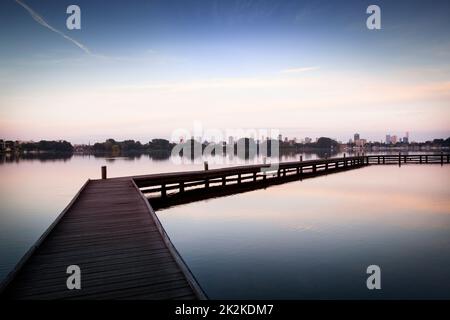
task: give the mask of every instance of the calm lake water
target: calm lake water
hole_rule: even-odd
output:
[[[316,298],[450,298],[450,166],[428,165],[407,165],[400,168],[396,166],[373,166],[285,184],[240,194],[197,202],[161,210],[157,214],[176,247],[210,298],[282,298],[291,299]],[[65,160],[24,160],[0,163],[0,279],[4,278],[22,256],[53,221],[88,178],[99,178],[101,165],[108,165],[108,176],[116,176],[202,169],[203,163],[176,165],[169,160],[156,161],[144,155],[135,159],[121,158],[111,159],[75,156]],[[382,290],[370,292],[366,287],[366,267],[374,264],[380,266]],[[210,161],[211,168],[237,164],[215,164]],[[295,156],[281,161],[299,159]]]

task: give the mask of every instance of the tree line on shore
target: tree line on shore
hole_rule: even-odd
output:
[[[12,152],[13,153],[36,152],[45,152],[68,153],[73,153],[74,148],[70,142],[64,140],[58,141],[52,141],[42,140],[38,142],[23,142],[7,140],[0,140],[0,153]]]
[[[130,140],[120,141],[116,141],[113,139],[109,139],[102,143],[95,143],[92,147],[92,151],[95,153],[111,153],[113,154],[135,152],[171,152],[172,150],[177,144],[164,139],[154,139],[146,144],[142,144],[138,141]],[[329,138],[321,137],[315,142],[303,146],[313,149],[338,149],[339,145],[336,141]],[[192,139],[189,139],[181,143],[181,144],[198,148],[204,150],[207,145],[212,145],[218,149],[227,145],[225,142],[213,143],[207,141],[203,142]],[[258,142],[251,138],[242,138],[232,143],[235,149],[238,145],[244,145],[247,150],[251,147],[257,148]],[[260,145],[270,145],[278,142],[280,149],[292,149],[293,145],[288,143],[272,139],[261,142]]]
[[[170,153],[176,144],[164,139],[153,139],[147,143],[143,144],[139,141],[131,140],[117,141],[113,139],[108,139],[104,142],[98,142],[93,145],[77,145],[73,146],[70,142],[64,140],[56,141],[52,141],[42,140],[38,142],[24,142],[5,140],[0,140],[0,153],[25,153],[42,152],[69,153],[78,152],[100,154],[111,154],[142,153]],[[324,150],[338,150],[340,146],[338,142],[330,138],[322,137],[313,142],[307,143],[299,143],[271,140],[262,141],[259,145],[267,147],[276,142],[277,142],[280,150],[299,151]],[[407,144],[410,146],[432,146],[450,148],[450,137],[446,139],[436,139],[423,143]],[[251,138],[242,138],[232,143],[235,149],[238,144],[244,144],[246,148],[258,145],[258,142]],[[210,143],[190,139],[182,142],[185,145],[197,145],[203,149]],[[383,146],[384,144],[377,142],[371,142],[367,144],[369,147],[378,146]],[[212,145],[220,148],[227,145],[224,141]],[[390,147],[400,147],[405,144],[400,143],[393,145],[386,145]]]

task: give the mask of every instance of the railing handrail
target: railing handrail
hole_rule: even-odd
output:
[[[139,188],[150,188],[160,185],[163,193],[171,188],[170,185],[174,185],[178,184],[182,190],[184,185],[189,186],[189,182],[193,185],[198,185],[203,181],[207,187],[210,182],[214,183],[219,179],[223,179],[223,182],[235,180],[239,183],[253,177],[256,182],[257,177],[271,177],[273,172],[277,172],[277,177],[284,176],[293,170],[297,170],[297,175],[312,171],[312,173],[327,171],[330,163],[332,168],[351,168],[356,166],[389,164],[416,163],[450,163],[450,154],[402,154],[391,154],[369,155],[363,154],[346,157],[347,156],[324,159],[318,159],[302,161],[295,161],[276,163],[278,165],[274,167],[269,164],[262,164],[238,166],[221,168],[214,169],[152,174],[127,177],[133,179]],[[236,175],[237,179],[227,179]]]
[[[140,180],[148,182],[152,179],[155,184],[163,180],[166,183],[172,183],[169,181],[173,180],[175,184],[177,182],[188,181],[207,179],[217,178],[233,174],[237,175],[240,174],[249,174],[257,172],[261,172],[261,169],[266,168],[270,168],[272,164],[256,164],[258,165],[237,166],[205,170],[185,171],[181,172],[161,173],[146,175],[132,176],[133,180],[139,185]],[[278,167],[268,172],[283,169],[296,168],[298,167],[303,168],[316,165],[321,165],[329,163],[348,161],[363,158],[363,156],[355,156],[351,157],[346,157],[322,159],[276,163]]]
[[[133,176],[131,177],[139,187],[142,182],[147,186],[156,185],[163,183],[167,184],[194,181],[201,181],[201,180],[218,178],[226,176],[235,175],[252,174],[260,172],[265,168],[270,169],[272,164],[258,164],[254,165],[249,165],[237,166],[205,170],[186,171],[180,172],[161,173]],[[448,154],[393,154],[369,155],[361,154],[354,156],[348,156],[332,158],[300,161],[295,161],[276,163],[278,165],[272,170],[263,170],[267,172],[276,172],[274,171],[296,168],[307,168],[313,166],[319,166],[331,163],[358,160],[364,159],[369,165],[373,159],[377,160],[382,157],[387,161],[406,157],[409,159],[413,158],[420,159],[420,157],[427,157],[431,160],[449,156]]]

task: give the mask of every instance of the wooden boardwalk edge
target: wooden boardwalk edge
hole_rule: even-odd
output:
[[[189,284],[193,290],[195,294],[199,300],[207,300],[208,298],[206,294],[201,287],[197,281],[195,277],[184,260],[175,247],[169,237],[162,225],[159,219],[151,206],[148,200],[135,183],[132,178],[133,187],[134,186],[149,210],[150,217],[153,219],[162,238],[165,244],[175,260],[175,261],[185,276]]]

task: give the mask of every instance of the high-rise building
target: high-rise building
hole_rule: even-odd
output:
[[[305,140],[304,140],[306,144],[313,142],[311,141],[313,140],[309,137],[305,137]]]
[[[390,144],[391,142],[391,137],[388,133],[386,136],[386,141],[385,142],[386,144]]]
[[[278,136],[278,141],[282,141],[282,136],[280,133]]]
[[[355,144],[357,140],[360,140],[360,136],[359,133],[355,133],[354,136],[354,138]]]
[[[409,143],[409,132],[407,132],[406,131],[405,136],[403,139],[403,143]]]
[[[391,139],[391,143],[393,144],[396,144],[398,140],[396,135],[392,135],[390,141]]]

